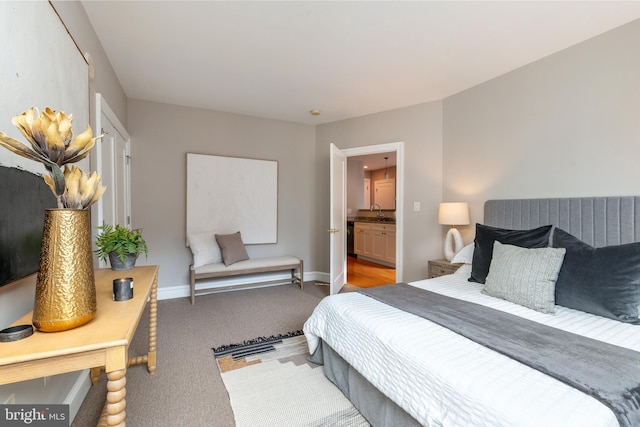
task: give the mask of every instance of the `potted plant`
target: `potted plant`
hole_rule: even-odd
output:
[[[142,236],[142,230],[138,229],[132,230],[128,228],[117,225],[114,227],[110,225],[105,225],[97,228],[103,231],[97,236],[96,241],[97,250],[95,251],[99,259],[106,261],[108,256],[112,270],[128,270],[133,268],[137,259],[142,253],[148,256],[148,248],[146,243]]]

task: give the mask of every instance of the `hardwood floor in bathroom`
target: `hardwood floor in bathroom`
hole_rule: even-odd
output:
[[[354,286],[363,287],[373,287],[388,284],[396,283],[396,270],[393,268],[366,261],[351,256],[347,256],[347,283]]]

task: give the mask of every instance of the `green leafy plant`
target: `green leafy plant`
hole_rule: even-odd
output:
[[[102,231],[96,238],[96,246],[99,248],[95,251],[99,259],[106,261],[110,252],[115,252],[119,259],[124,263],[128,254],[135,254],[137,258],[143,253],[148,256],[148,248],[146,243],[142,236],[142,230],[138,229],[132,230],[126,227],[121,227],[119,224],[114,227],[110,225],[106,225],[97,227]]]

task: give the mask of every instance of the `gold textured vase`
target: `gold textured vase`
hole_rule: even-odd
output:
[[[89,211],[77,209],[47,209],[45,215],[39,269],[37,277],[34,308],[32,321],[35,328],[44,332],[54,332],[68,330],[86,324],[96,315],[96,295],[92,254]]]

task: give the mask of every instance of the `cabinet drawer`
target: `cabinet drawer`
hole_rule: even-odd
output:
[[[455,273],[462,264],[452,264],[444,260],[437,260],[435,261],[429,261],[428,266],[428,278],[432,278]]]
[[[373,230],[380,231],[395,231],[396,227],[395,224],[370,224],[370,228]]]

